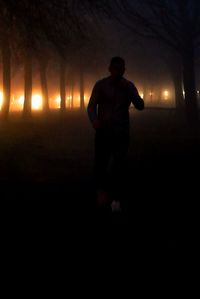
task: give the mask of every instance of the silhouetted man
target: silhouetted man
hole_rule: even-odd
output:
[[[119,208],[118,202],[123,199],[124,178],[126,177],[126,160],[128,152],[129,142],[129,108],[132,102],[136,109],[140,110],[144,110],[144,103],[133,83],[125,79],[123,76],[125,72],[125,61],[120,57],[113,57],[110,63],[109,70],[111,75],[97,82],[94,87],[90,98],[87,110],[89,118],[96,132],[95,137],[95,176],[97,192],[97,204],[105,206],[113,201],[115,203],[114,208]]]

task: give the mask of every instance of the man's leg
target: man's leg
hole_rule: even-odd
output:
[[[103,130],[97,130],[95,137],[95,161],[94,165],[95,181],[97,193],[97,203],[100,205],[104,205],[108,204],[108,196],[107,192],[108,188],[107,183],[108,185],[107,170],[108,166],[111,155],[111,152],[109,140],[107,133]]]
[[[128,159],[129,139],[129,135],[127,134],[123,134],[125,135],[119,136],[114,140],[112,150],[113,160],[111,172],[111,189],[112,199],[116,201],[121,201],[119,202],[123,204],[126,199],[128,185],[127,187],[128,165]]]

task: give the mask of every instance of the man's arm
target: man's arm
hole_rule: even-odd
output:
[[[139,110],[143,110],[144,108],[144,102],[142,98],[140,96],[137,89],[134,84],[130,82],[129,87],[129,93],[131,101],[136,109]]]
[[[88,115],[89,118],[94,128],[97,129],[100,127],[100,121],[98,120],[97,109],[98,104],[99,100],[99,83],[97,82],[94,87],[92,91],[92,92],[88,105],[87,109]]]

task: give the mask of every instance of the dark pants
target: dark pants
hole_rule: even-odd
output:
[[[100,129],[96,131],[95,140],[95,175],[96,185],[97,189],[103,190],[107,192],[112,200],[121,200],[123,195],[127,174],[127,157],[129,145],[129,131],[127,128],[119,131]]]

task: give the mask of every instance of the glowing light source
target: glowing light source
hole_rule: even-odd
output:
[[[73,108],[80,108],[80,95],[77,93],[74,94]]]
[[[66,108],[71,108],[72,106],[72,99],[73,99],[72,95],[68,95],[66,99]]]
[[[24,103],[24,96],[23,95],[19,97],[17,101],[20,106],[21,104],[21,107]]]
[[[67,100],[70,100],[68,101],[72,100],[72,95],[68,96],[67,95]]]
[[[2,108],[3,100],[3,93],[4,92],[0,91],[0,110]]]
[[[42,96],[37,94],[36,94],[32,96],[32,109],[37,110],[42,109]]]
[[[165,90],[163,94],[164,95],[164,99],[167,100],[168,100],[169,96],[169,91],[167,90]]]
[[[144,96],[144,93],[141,92],[140,95],[140,96],[143,100]]]
[[[59,109],[61,106],[61,97],[59,96],[57,96],[55,100],[56,109],[57,107]]]
[[[85,108],[88,104],[89,100],[89,96],[86,92],[84,95],[84,102]]]

